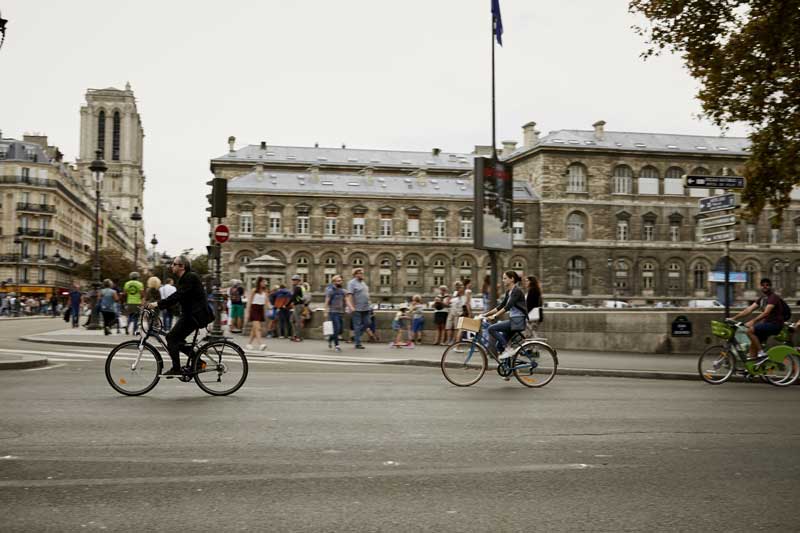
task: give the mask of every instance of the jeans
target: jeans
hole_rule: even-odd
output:
[[[335,346],[339,346],[339,337],[343,330],[343,314],[339,312],[329,312],[328,319],[332,322],[333,326],[333,334],[329,336],[328,343],[334,343]]]
[[[171,329],[173,321],[173,312],[169,309],[165,309],[167,310],[162,311],[162,321],[164,329],[168,331]]]
[[[138,311],[128,315],[125,329],[127,334],[128,330],[128,326],[132,324],[133,325],[133,329],[132,333],[135,334],[138,332],[138,321],[139,315]]]
[[[361,345],[361,336],[366,330],[370,322],[370,310],[365,311],[354,311],[352,314],[352,321],[354,340],[354,345],[356,346]]]
[[[290,310],[285,308],[278,308],[278,319],[277,336],[290,336]]]
[[[71,318],[72,326],[76,328],[79,324],[80,314],[80,307],[71,306]]]
[[[502,352],[506,345],[512,334],[511,325],[511,321],[501,321],[490,326],[488,329],[490,336],[496,338],[495,349],[498,354]]]

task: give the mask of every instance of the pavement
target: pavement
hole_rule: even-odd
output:
[[[696,369],[697,355],[684,355],[596,352],[567,350],[558,352],[559,374],[568,375],[690,380],[699,379]],[[324,340],[305,340],[299,343],[284,339],[268,339],[266,351],[246,350],[249,358],[272,358],[371,364],[382,364],[438,367],[444,347],[424,344],[409,348],[395,348],[386,343],[367,343],[365,350],[356,350],[351,343],[343,343],[341,353],[330,349]],[[67,328],[19,337],[21,341],[54,345],[79,346],[109,349],[134,336],[121,334],[104,335],[102,330],[89,331],[83,328]],[[0,369],[20,368],[26,364],[33,366],[46,364],[46,358],[21,356],[0,354]],[[230,335],[232,339],[243,347],[247,344],[247,338],[240,335]]]

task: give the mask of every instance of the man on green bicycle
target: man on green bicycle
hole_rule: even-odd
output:
[[[148,304],[149,309],[167,309],[177,304],[181,305],[182,313],[179,319],[166,336],[168,352],[172,360],[172,368],[162,375],[166,377],[182,376],[179,353],[183,352],[192,358],[191,347],[184,343],[187,336],[196,330],[204,327],[214,320],[213,312],[209,307],[204,286],[199,276],[191,270],[189,259],[182,255],[174,259],[171,265],[172,272],[177,278],[177,290],[165,299]]]
[[[784,320],[782,299],[772,291],[771,279],[763,278],[760,282],[762,297],[732,318],[734,321],[752,314],[757,308],[761,311],[756,317],[744,324],[748,328],[747,333],[751,341],[748,359],[760,362],[767,359],[767,355],[763,350],[763,345],[769,337],[780,333],[783,327]]]

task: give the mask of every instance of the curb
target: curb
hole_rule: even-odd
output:
[[[48,362],[47,358],[43,357],[21,355],[23,356],[15,356],[21,358],[18,360],[0,360],[0,371],[9,370],[15,370],[33,368],[47,366]]]

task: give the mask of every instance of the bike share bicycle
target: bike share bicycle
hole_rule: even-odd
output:
[[[458,340],[447,348],[441,358],[440,367],[445,378],[454,385],[462,387],[470,386],[478,382],[484,375],[488,367],[488,354],[498,365],[496,369],[500,376],[507,379],[512,375],[524,386],[534,388],[542,387],[550,383],[557,373],[558,361],[556,350],[540,338],[525,339],[520,332],[515,332],[507,343],[515,348],[514,354],[507,359],[499,360],[488,333],[489,321],[480,316],[475,319],[463,317],[459,319],[458,330],[473,333],[471,340]]]
[[[750,341],[746,333],[747,329],[743,323],[726,318],[723,322],[711,321],[713,335],[726,341],[722,345],[709,346],[698,359],[698,372],[703,380],[711,384],[720,384],[730,379],[735,372],[743,376],[749,381],[758,378],[776,386],[788,386],[794,384],[800,376],[800,352],[790,344],[793,330],[788,322],[775,338],[782,343],[767,350],[767,358],[763,360],[752,360],[747,358],[748,348]]]
[[[163,361],[158,349],[148,340],[156,339],[166,353],[167,347],[162,336],[168,333],[163,330],[158,310],[153,310],[141,307],[140,314],[139,340],[126,341],[113,348],[106,361],[105,372],[109,384],[119,393],[129,396],[137,396],[145,394],[154,388],[160,380],[163,368]],[[242,349],[236,344],[226,339],[210,339],[207,335],[198,346],[197,338],[200,330],[195,330],[190,348],[192,355],[178,380],[184,382],[194,381],[206,393],[216,396],[225,396],[237,391],[244,383],[248,374],[248,362]]]

